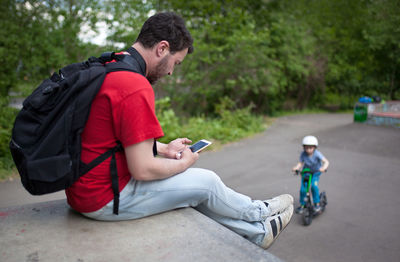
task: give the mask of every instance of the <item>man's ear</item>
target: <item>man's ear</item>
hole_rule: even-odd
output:
[[[156,52],[157,56],[162,57],[169,53],[169,45],[168,41],[164,40],[160,41],[156,46]]]

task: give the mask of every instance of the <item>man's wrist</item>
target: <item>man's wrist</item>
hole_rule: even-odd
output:
[[[162,156],[166,156],[164,155],[166,154],[168,145],[157,141],[156,144],[157,142],[157,151],[158,155]]]

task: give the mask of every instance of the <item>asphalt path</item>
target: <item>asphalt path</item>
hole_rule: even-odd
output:
[[[321,151],[331,163],[328,172],[321,175],[319,188],[327,193],[328,203],[325,213],[313,220],[310,226],[303,226],[300,216],[294,215],[291,222],[268,251],[284,260],[300,262],[305,261],[353,261],[399,261],[400,253],[400,202],[399,198],[400,180],[400,129],[354,123],[352,114],[313,114],[279,118],[265,133],[226,146],[221,151],[209,153],[201,157],[198,165],[209,168],[217,172],[226,184],[237,191],[248,195],[256,199],[264,199],[284,193],[291,193],[295,198],[296,206],[298,206],[300,178],[291,174],[291,169],[297,162],[302,149],[301,142],[304,135],[314,135],[318,137]]]
[[[328,172],[322,175],[320,181],[320,189],[327,192],[328,204],[326,211],[320,216],[314,219],[310,226],[303,226],[299,215],[294,215],[291,222],[268,251],[285,261],[353,261],[398,261],[400,254],[400,201],[398,196],[400,185],[400,129],[353,123],[352,114],[311,114],[278,118],[266,132],[225,146],[218,150],[201,153],[201,157],[196,166],[210,169],[219,174],[225,184],[239,192],[250,196],[254,199],[266,199],[284,193],[293,194],[297,207],[300,182],[300,178],[291,174],[291,169],[296,163],[302,149],[301,140],[306,135],[314,135],[318,137],[321,151],[331,163]],[[10,206],[66,198],[63,192],[42,196],[30,196],[22,187],[19,180],[0,183],[0,207]]]

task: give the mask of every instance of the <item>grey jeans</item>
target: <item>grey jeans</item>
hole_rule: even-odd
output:
[[[249,197],[236,192],[224,185],[219,176],[209,170],[197,168],[189,168],[184,172],[166,179],[151,181],[137,181],[132,178],[120,194],[119,215],[113,215],[113,200],[99,210],[89,213],[82,214],[92,219],[109,221],[126,220],[140,218],[178,208],[187,207],[192,207],[230,229],[246,238],[254,243],[259,245],[268,233],[264,223],[267,216],[271,215],[270,211],[262,201],[258,200],[253,200]]]

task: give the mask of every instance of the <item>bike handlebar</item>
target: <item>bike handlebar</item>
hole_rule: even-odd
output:
[[[295,174],[293,175],[298,175],[302,173],[303,172],[299,170],[295,170]],[[327,173],[328,170],[327,169],[323,172],[326,173]],[[307,173],[309,173],[308,171]]]

